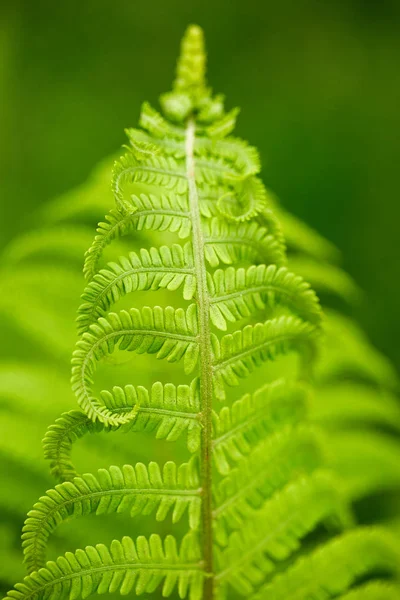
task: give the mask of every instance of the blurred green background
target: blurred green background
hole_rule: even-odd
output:
[[[396,0],[291,0],[203,1],[161,0],[146,2],[128,0],[64,1],[0,0],[0,183],[1,205],[0,233],[2,246],[27,227],[34,209],[54,196],[82,182],[97,161],[117,149],[124,142],[123,127],[136,125],[140,104],[145,98],[155,103],[159,92],[169,89],[180,38],[188,22],[197,22],[205,28],[210,59],[209,79],[215,90],[227,94],[228,106],[242,106],[238,132],[260,148],[266,183],[278,194],[285,206],[314,226],[343,250],[345,267],[366,292],[364,303],[355,311],[374,342],[399,364],[400,321],[398,317],[400,259],[399,228],[400,90],[400,2]]]
[[[109,0],[84,1],[0,0],[0,251],[18,234],[39,228],[36,212],[53,198],[83,183],[99,160],[116,153],[125,140],[123,128],[136,125],[143,99],[156,105],[159,93],[170,89],[180,39],[188,23],[197,21],[205,30],[210,59],[209,79],[216,92],[226,93],[228,107],[242,106],[237,133],[260,148],[264,181],[279,196],[284,206],[336,243],[343,252],[343,265],[365,291],[363,303],[349,310],[365,328],[373,342],[399,366],[400,321],[398,315],[400,261],[398,179],[400,152],[400,0],[280,0],[262,0],[205,2]],[[82,259],[72,252],[63,263],[59,256],[53,261],[18,261],[18,243],[16,260],[2,265],[0,300],[2,347],[0,366],[1,431],[0,436],[1,488],[7,491],[0,500],[0,590],[4,591],[22,572],[19,535],[24,515],[38,496],[53,483],[39,443],[46,427],[61,411],[76,407],[68,382],[70,353],[75,337],[73,318],[83,284],[77,273]],[[94,436],[80,446],[79,462],[86,470],[131,460],[132,450],[113,437]],[[111,535],[107,524],[82,526],[80,522],[53,539],[52,557],[68,548]],[[369,449],[362,447],[363,469],[385,474],[379,461],[373,463],[373,444],[367,439]],[[389,440],[390,470],[400,482],[397,440]],[[147,444],[135,445],[135,460],[148,460]],[[381,512],[367,495],[367,520]],[[397,512],[398,488],[387,500]],[[104,180],[82,192],[96,195]],[[379,380],[379,362],[371,360],[371,369]],[[126,533],[124,521],[112,536]],[[99,215],[104,209],[104,198],[99,198]],[[153,456],[165,448],[152,445]],[[78,242],[89,233],[76,233]]]

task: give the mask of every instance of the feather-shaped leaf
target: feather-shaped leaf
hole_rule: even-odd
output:
[[[185,135],[184,129],[175,126],[162,117],[162,115],[155,110],[147,101],[142,106],[139,123],[141,127],[149,132],[153,136],[156,138],[163,138],[167,136],[179,139],[184,139]]]
[[[353,531],[345,533],[300,559],[292,566],[283,573],[278,575],[270,582],[260,588],[258,592],[250,596],[250,600],[263,600],[267,598],[271,600],[307,600],[311,597],[337,598],[359,580],[383,571],[388,575],[398,579],[400,572],[400,545],[387,531],[376,528],[360,528]]]
[[[116,386],[111,391],[103,390],[100,394],[101,401],[113,414],[130,415],[135,408],[136,414],[133,420],[122,426],[125,431],[154,433],[157,439],[164,439],[171,442],[177,440],[186,432],[188,450],[193,453],[199,449],[200,443],[201,426],[199,417],[200,407],[198,380],[194,379],[191,386],[154,383],[150,391],[141,386],[135,387],[129,384],[123,388]],[[70,481],[79,474],[71,461],[72,445],[86,434],[117,429],[122,425],[109,426],[99,421],[92,421],[85,413],[78,411],[72,411],[63,414],[47,431],[43,443],[46,459],[50,461],[52,475],[59,481]]]
[[[230,537],[228,547],[217,554],[217,571],[216,580],[221,587],[229,586],[241,594],[248,597],[277,568],[276,564],[288,558],[300,545],[301,538],[311,531],[321,522],[331,517],[336,517],[342,522],[348,515],[343,513],[344,507],[341,495],[337,490],[337,482],[325,472],[316,472],[310,476],[302,478],[288,485],[272,497],[255,515],[240,532],[234,532]],[[275,598],[266,594],[264,598]],[[293,598],[290,594],[285,598]]]
[[[91,389],[93,375],[96,369],[96,363],[105,356],[112,353],[116,347],[123,350],[154,354],[160,359],[164,358],[173,363],[184,358],[185,370],[189,373],[195,368],[198,357],[197,326],[196,309],[195,305],[190,305],[186,312],[182,309],[154,307],[156,308],[144,307],[141,311],[134,309],[117,313],[109,313],[108,318],[100,318],[78,342],[73,358],[72,384],[80,405],[90,418],[99,420],[107,424],[114,425],[126,423],[134,418],[136,411],[123,415],[114,414],[93,396]]]
[[[120,210],[125,209],[129,206],[129,202],[125,199],[124,184],[137,182],[159,187],[165,190],[169,190],[174,191],[178,194],[186,194],[188,187],[188,183],[185,171],[184,166],[179,164],[174,158],[156,155],[143,160],[138,160],[134,153],[130,152],[121,157],[115,164],[113,174],[112,186],[117,206]]]
[[[159,248],[141,249],[139,253],[130,252],[129,257],[123,257],[117,262],[109,263],[106,269],[102,269],[87,286],[82,296],[83,303],[80,307],[78,313],[78,329],[80,334],[84,333],[93,322],[106,314],[112,304],[128,293],[145,290],[156,290],[163,288],[174,290],[182,286],[184,298],[188,300],[192,299],[196,288],[196,282],[194,274],[192,248],[191,244],[186,244],[184,248],[179,245],[175,244],[171,247],[163,246]]]
[[[132,205],[134,211],[134,220],[137,231],[144,229],[156,231],[170,231],[177,234],[181,239],[187,238],[190,234],[191,230],[191,222],[189,218],[189,211],[186,196],[172,193],[166,194],[164,190],[159,195],[142,193],[138,195],[131,195],[128,202],[130,206]]]
[[[219,198],[217,207],[220,213],[229,220],[237,222],[243,222],[252,219],[267,208],[268,204],[267,194],[263,184],[257,177],[249,177],[244,180],[237,183],[233,189]]]
[[[79,474],[77,472],[71,461],[71,453],[73,444],[88,433],[94,433],[109,429],[110,428],[99,421],[92,421],[85,413],[73,409],[72,411],[64,413],[49,427],[43,440],[43,445],[45,458],[50,461],[51,473],[56,480],[61,482],[70,481]]]
[[[237,462],[241,460],[250,453],[260,442],[264,442],[266,437],[290,424],[294,424],[305,418],[307,390],[299,384],[295,385],[282,380],[277,380],[271,384],[264,385],[251,395],[247,394],[242,398],[233,403],[232,407],[223,406],[218,415],[213,413],[213,439],[212,446],[213,458],[219,473],[226,475],[230,470],[230,461]]]
[[[281,246],[276,238],[268,233],[267,229],[259,226],[256,222],[242,223],[227,222],[218,218],[214,218],[210,221],[205,221],[204,225],[205,239],[205,255],[207,260],[211,267],[218,267],[220,263],[229,265],[240,262],[261,262],[267,264],[275,264],[279,265],[284,262],[284,258]]]
[[[48,491],[33,507],[25,522],[22,535],[25,561],[30,573],[44,566],[47,541],[59,524],[67,519],[82,517],[93,513],[98,515],[127,512],[133,517],[139,514],[146,515],[156,512],[156,520],[163,521],[172,509],[172,519],[175,524],[188,510],[191,529],[196,529],[199,524],[201,506],[198,475],[193,464],[185,463],[178,468],[174,462],[167,462],[162,469],[156,462],[152,462],[147,466],[139,462],[135,466],[125,465],[121,469],[116,466],[99,470],[97,475],[87,474],[76,478],[71,482],[65,482]]]
[[[69,552],[55,561],[48,562],[45,567],[25,578],[23,583],[18,584],[6,596],[15,600],[73,600],[80,598],[86,598],[92,594],[110,593],[119,591],[121,595],[151,593],[161,586],[164,597],[169,597],[177,586],[180,598],[192,600],[201,600],[202,584],[204,575],[201,569],[201,557],[198,543],[192,533],[183,538],[179,551],[174,536],[167,536],[164,541],[158,535],[152,534],[148,540],[141,535],[135,542],[129,537],[125,537],[120,541],[114,539],[109,548],[103,544],[88,546],[83,550],[78,550],[74,553]]]
[[[303,319],[317,324],[321,318],[321,311],[318,300],[314,292],[302,278],[293,274],[284,267],[254,265],[246,269],[229,267],[225,270],[217,269],[209,280],[209,288],[212,296],[211,301],[211,317],[215,326],[222,330],[226,329],[226,321],[233,322],[242,318],[249,317],[268,306],[272,308],[277,304],[282,304]]]
[[[198,137],[195,142],[194,149],[195,155],[200,157],[209,156],[213,156],[221,158],[235,170],[239,174],[244,177],[248,177],[259,172],[261,168],[259,156],[257,149],[249,145],[244,141],[238,138],[230,137],[223,139],[209,139],[205,137]]]
[[[163,231],[168,230],[177,234],[182,239],[189,236],[191,229],[191,224],[188,218],[187,205],[184,196],[163,193],[158,196],[153,194],[132,195],[125,205],[123,210],[113,210],[105,217],[106,221],[99,223],[96,236],[91,246],[85,254],[84,274],[87,279],[92,279],[96,272],[98,263],[106,247],[114,240],[144,229],[149,229]]]
[[[278,355],[285,354],[293,350],[302,348],[304,358],[309,352],[310,356],[315,350],[316,330],[314,326],[294,317],[284,316],[253,325],[248,325],[232,334],[224,335],[220,341],[213,335],[214,365],[214,388],[216,397],[222,400],[225,396],[224,385],[233,386],[238,385],[240,379],[246,377],[264,362],[275,359]]]
[[[212,139],[219,139],[224,138],[230,134],[234,129],[236,125],[236,120],[240,110],[239,108],[233,108],[230,112],[226,114],[220,119],[208,127],[207,126],[206,132],[208,136]]]
[[[286,484],[301,474],[310,473],[322,463],[322,457],[320,437],[314,429],[303,425],[297,426],[288,425],[281,430],[271,433],[244,458],[240,460],[236,467],[222,479],[214,489],[215,508],[214,512],[216,541],[223,545],[227,544],[227,532],[245,527],[248,519],[254,517],[257,509],[274,493]]]
[[[85,254],[84,273],[85,277],[89,280],[93,278],[97,269],[97,265],[104,250],[113,240],[128,234],[134,231],[136,227],[134,220],[133,221],[134,207],[129,211],[111,210],[105,217],[105,221],[99,223],[97,230],[97,234],[92,244]]]
[[[212,140],[204,136],[195,138],[194,151],[195,156],[199,161],[206,160],[211,157],[215,160],[223,160],[228,172],[235,173],[239,176],[248,177],[259,172],[261,167],[258,153],[256,149],[240,139],[231,137],[219,140]],[[177,160],[182,160],[185,156],[185,149],[184,140],[169,136],[159,137],[155,138],[143,131],[134,128],[126,130],[130,143],[133,147],[138,144],[148,144],[156,147],[158,151],[173,157]]]

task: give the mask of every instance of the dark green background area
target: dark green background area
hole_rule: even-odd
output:
[[[396,0],[249,0],[245,1],[155,0],[144,2],[132,0],[0,0],[0,183],[1,205],[0,233],[2,245],[29,225],[30,215],[35,207],[84,180],[94,164],[124,142],[123,127],[136,125],[141,102],[146,99],[156,103],[158,93],[169,89],[180,38],[187,23],[197,22],[205,28],[210,60],[209,79],[215,90],[226,93],[228,106],[242,106],[238,133],[259,147],[264,165],[263,178],[287,207],[332,240],[344,251],[344,267],[355,277],[366,293],[364,303],[355,311],[376,344],[399,364],[400,319],[398,314],[400,262],[399,224],[400,94],[400,2]]]

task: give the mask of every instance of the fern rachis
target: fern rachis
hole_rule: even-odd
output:
[[[388,586],[373,581],[365,586],[366,593],[396,594],[396,578],[399,574],[399,546],[386,531],[365,529],[342,533],[352,522],[337,479],[324,469],[323,436],[307,422],[308,387],[299,379],[308,379],[319,335],[320,313],[317,297],[307,284],[285,267],[285,243],[264,186],[256,176],[261,167],[255,150],[229,135],[234,127],[237,110],[225,114],[221,97],[212,98],[204,80],[205,62],[201,29],[190,27],[183,41],[174,91],[161,97],[165,119],[145,103],[140,123],[146,131],[128,130],[132,148],[115,165],[113,187],[117,207],[99,227],[95,242],[86,255],[85,273],[89,280],[78,316],[80,336],[73,359],[73,387],[82,410],[64,414],[45,436],[45,452],[62,483],[42,497],[29,514],[23,532],[24,553],[30,575],[7,596],[18,600],[46,598],[84,598],[93,593],[150,594],[159,588],[167,598],[176,590],[180,598],[195,600],[221,600],[239,595],[252,599],[327,598],[363,593],[359,577],[372,577],[379,569],[387,570]],[[85,434],[121,429],[131,435],[136,431],[155,432],[157,438],[175,441],[185,433],[190,458],[178,466],[175,462],[113,466],[79,477],[70,459],[72,445]],[[163,522],[170,513],[175,524],[187,513],[189,530],[178,543],[173,535],[129,538],[76,551],[44,564],[47,539],[64,519],[127,511],[132,517],[151,515]],[[154,383],[151,389],[130,384],[96,393],[94,379],[97,363],[117,351],[153,354],[172,363],[182,363],[191,384]],[[133,252],[95,273],[104,248],[114,240],[142,229],[177,234],[185,243]],[[282,379],[269,370],[267,383],[258,388],[248,379],[248,393],[232,403],[230,389],[275,357],[294,351],[300,356],[302,362]],[[187,307],[145,307],[109,312],[115,302],[136,292],[166,290],[182,295]],[[318,536],[302,543],[320,525],[325,531],[320,544]]]

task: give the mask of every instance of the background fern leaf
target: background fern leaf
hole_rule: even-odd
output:
[[[263,581],[273,573],[280,561],[287,559],[300,545],[300,539],[315,527],[317,523],[330,517],[336,517],[345,523],[346,516],[343,512],[344,503],[337,491],[337,483],[325,473],[317,471],[312,475],[290,483],[270,499],[260,510],[255,512],[241,531],[232,533],[226,549],[216,555],[218,567],[216,578],[219,586],[231,587],[244,596],[250,596]]]
[[[290,423],[296,423],[304,419],[306,412],[306,392],[304,388],[290,384],[283,380],[279,380],[271,384],[265,385],[252,394],[247,394],[230,407],[224,406],[218,414],[213,413],[213,437],[212,450],[217,469],[221,474],[226,475],[230,470],[230,461],[238,462],[249,454],[257,443],[263,441],[266,437]]]
[[[260,600],[266,597],[276,600],[282,600],[289,597],[295,600],[305,600],[312,594],[323,594],[328,598],[337,597],[361,578],[367,577],[378,571],[382,570],[390,576],[398,578],[399,572],[399,546],[397,540],[393,539],[388,532],[377,529],[361,529],[344,534],[299,560],[283,574],[279,574],[272,581],[261,588],[257,593],[249,597],[253,600]]]

